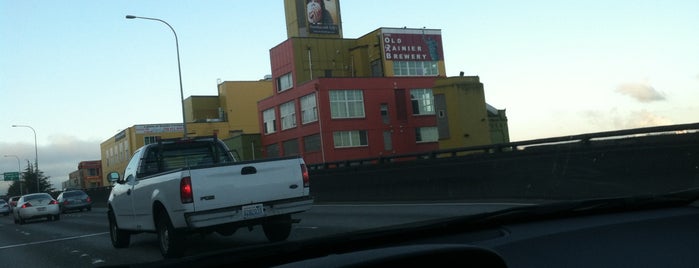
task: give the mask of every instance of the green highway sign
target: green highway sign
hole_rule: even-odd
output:
[[[19,172],[6,172],[2,174],[4,175],[4,181],[18,181],[19,179]]]

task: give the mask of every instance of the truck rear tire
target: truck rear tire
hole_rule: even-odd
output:
[[[129,246],[130,242],[130,232],[122,230],[118,228],[113,211],[110,210],[108,213],[109,226],[110,234],[110,238],[112,245],[116,248],[125,248]]]
[[[282,241],[286,240],[289,236],[291,231],[292,223],[290,215],[280,215],[272,218],[267,222],[262,224],[263,230],[267,239],[271,242],[275,242]]]
[[[158,238],[159,245],[162,256],[167,258],[180,257],[184,254],[185,244],[184,234],[174,228],[171,222],[167,213],[162,210],[158,215],[156,219],[156,227]]]

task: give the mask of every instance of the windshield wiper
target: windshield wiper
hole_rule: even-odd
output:
[[[679,191],[661,194],[648,194],[619,197],[577,200],[557,201],[532,205],[520,206],[492,212],[463,217],[459,220],[465,221],[469,224],[479,223],[480,224],[498,224],[532,220],[540,220],[550,218],[579,216],[587,214],[610,213],[648,209],[671,207],[688,205],[694,202],[699,202],[699,187]]]

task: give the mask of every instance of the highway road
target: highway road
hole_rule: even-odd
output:
[[[25,267],[89,267],[119,265],[157,261],[162,259],[157,246],[156,235],[148,233],[132,235],[130,247],[125,249],[114,249],[110,243],[106,215],[106,208],[95,208],[91,211],[62,214],[60,221],[34,220],[22,225],[13,224],[12,216],[0,216],[0,266]],[[459,203],[375,204],[329,204],[315,205],[311,210],[294,216],[302,222],[295,224],[289,240],[299,240],[364,229],[382,227],[431,219],[492,211],[518,205],[514,203]],[[260,227],[252,230],[241,229],[231,236],[224,236],[213,234],[205,236],[193,235],[188,237],[189,247],[185,255],[192,255],[242,246],[268,243]]]

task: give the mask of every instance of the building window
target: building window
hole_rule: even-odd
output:
[[[335,149],[336,148],[368,146],[367,131],[337,131],[333,133],[333,137]]]
[[[280,105],[280,117],[282,126],[282,130],[285,130],[291,128],[296,127],[295,101],[291,101]]]
[[[439,138],[437,127],[423,127],[419,128],[416,128],[416,142],[434,142],[438,141],[438,136]]]
[[[335,119],[346,118],[362,118],[365,116],[364,111],[363,92],[360,90],[332,90],[329,92],[330,96],[331,118]]]
[[[383,77],[383,71],[382,64],[381,60],[375,60],[371,62],[371,76],[374,77]]]
[[[437,61],[393,61],[393,66],[394,76],[437,76],[439,73]]]
[[[277,79],[277,91],[280,92],[290,89],[293,85],[293,82],[292,73],[286,73],[288,74],[283,75]]]
[[[321,147],[320,136],[319,134],[316,134],[312,135],[306,136],[303,138],[304,146],[304,152],[312,152],[321,151]]]
[[[161,136],[145,136],[144,139],[144,145],[147,145],[153,143],[157,143],[157,142],[160,137]],[[119,144],[118,147],[119,154],[121,154],[122,150],[122,144]],[[118,157],[120,158],[122,157]],[[118,159],[120,160],[122,159]]]
[[[266,152],[266,155],[268,158],[277,157],[279,156],[279,148],[278,144],[274,143],[276,144],[271,144],[266,146],[265,148]]]
[[[275,112],[274,108],[272,108],[267,110],[263,111],[263,115],[264,133],[268,134],[276,132],[276,119]]]
[[[383,124],[389,124],[390,122],[390,120],[388,110],[388,104],[384,103],[383,102],[380,106],[380,113],[382,120]]]
[[[302,123],[304,124],[317,121],[318,119],[316,96],[315,93],[300,97],[302,117]]]
[[[431,89],[413,89],[410,91],[411,97],[411,101],[412,105],[413,115],[431,115],[435,114],[434,105],[434,97]]]
[[[384,144],[384,150],[387,151],[393,150],[392,141],[392,131],[388,130],[383,132]]]
[[[283,150],[284,148],[284,156],[294,156],[299,154],[299,147],[298,140],[296,139],[293,139],[282,142]]]

